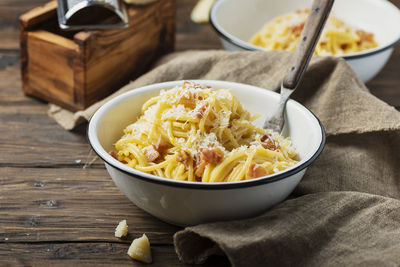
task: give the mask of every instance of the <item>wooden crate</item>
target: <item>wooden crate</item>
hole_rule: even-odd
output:
[[[20,47],[21,59],[22,87],[25,94],[34,96],[49,102],[54,103],[72,111],[81,110],[102,99],[128,82],[147,71],[152,63],[160,56],[173,50],[175,36],[175,0],[159,0],[152,4],[144,6],[128,6],[130,25],[127,29],[119,29],[92,31],[60,31],[57,22],[57,3],[53,1],[29,11],[20,17]]]

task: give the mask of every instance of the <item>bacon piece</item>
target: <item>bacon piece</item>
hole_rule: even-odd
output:
[[[263,135],[260,139],[261,142],[265,142],[265,140],[266,140],[270,137],[272,137],[272,135],[268,133],[268,134]]]
[[[146,158],[147,162],[152,162],[158,158],[160,154],[156,149],[154,145],[150,145],[148,146],[143,148],[142,151],[144,154]]]
[[[201,161],[199,165],[196,167],[195,172],[195,176],[200,177],[202,177],[203,174],[206,166],[207,164],[207,162],[203,161]]]
[[[213,164],[217,164],[222,161],[224,156],[224,153],[220,148],[216,147],[212,149],[201,149],[200,152],[200,161],[198,155],[195,159],[195,163],[197,166],[195,170],[195,175],[199,177],[203,175],[205,167],[209,163]]]
[[[280,148],[280,146],[278,145],[276,145],[276,143],[270,139],[268,139],[266,143],[265,141],[262,145],[265,149],[273,150],[274,151]]]
[[[166,140],[160,138],[159,142],[155,145],[154,146],[157,151],[161,154],[162,153],[172,145],[167,141],[164,141]]]
[[[184,106],[192,109],[196,107],[196,99],[191,96],[187,97],[183,96],[179,101],[179,103],[184,105]]]
[[[196,106],[196,101],[198,96],[197,95],[195,92],[191,91],[187,90],[189,91],[185,91],[183,95],[181,96],[179,100],[179,104],[183,104],[186,108],[187,107],[194,109]]]
[[[198,84],[185,81],[182,88],[184,89],[188,89],[188,90],[184,92],[184,94],[180,96],[179,103],[179,104],[183,104],[186,107],[193,109],[197,106],[196,105],[197,100],[202,100],[203,98],[204,97],[200,96],[196,90],[201,89],[204,87]]]
[[[220,148],[216,147],[211,150],[207,149],[201,149],[201,160],[212,164],[217,164],[222,161],[223,157],[224,157],[224,153]]]
[[[203,105],[197,110],[196,117],[200,119],[203,118],[204,114],[207,109],[207,108],[209,105],[210,104],[206,103]]]
[[[294,26],[289,27],[289,29],[292,33],[296,35],[300,35],[304,27],[305,23],[303,22],[296,25],[292,25]]]
[[[267,175],[267,173],[266,169],[259,165],[254,163],[252,164],[251,164],[248,171],[246,175],[246,178],[249,179],[255,178]]]
[[[271,138],[269,138],[273,136],[270,134],[266,134],[260,138],[260,140],[262,143],[262,145],[265,149],[274,150],[280,149],[280,146],[276,144],[276,142]]]
[[[109,154],[110,155],[114,158],[118,160],[117,155],[115,152],[115,151],[112,150],[108,152]]]
[[[360,44],[366,41],[367,42],[373,42],[374,34],[366,32],[362,30],[357,30],[356,33],[360,38],[360,40],[356,43]]]
[[[187,163],[187,162],[190,158],[190,153],[186,152],[188,151],[179,150],[181,151],[177,152],[176,160],[179,162],[182,162]]]

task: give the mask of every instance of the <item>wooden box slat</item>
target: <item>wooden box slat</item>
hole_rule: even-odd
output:
[[[54,1],[23,14],[20,19],[21,68],[24,92],[29,95],[35,96],[73,111],[81,110],[100,100],[130,81],[147,71],[151,64],[160,56],[173,50],[174,46],[175,24],[175,0],[160,0],[152,4],[144,6],[128,6],[128,12],[130,19],[130,27],[123,29],[73,32],[60,30],[57,25],[56,5]]]
[[[26,48],[29,55],[29,59],[27,63],[27,76],[26,80],[28,85],[25,90],[26,93],[36,95],[51,102],[64,103],[74,103],[74,79],[73,60],[75,56],[75,51],[79,48],[73,41],[65,39],[46,31],[39,30],[37,31],[28,32],[28,37],[29,41]],[[34,90],[39,87],[41,90],[37,92]],[[48,56],[49,60],[42,60]],[[42,50],[45,45],[46,49]]]

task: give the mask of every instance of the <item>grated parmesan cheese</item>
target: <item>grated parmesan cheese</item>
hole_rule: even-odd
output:
[[[126,236],[128,232],[128,226],[126,220],[124,220],[120,222],[119,223],[115,230],[115,237],[121,238],[122,237]]]
[[[214,90],[210,87],[196,84],[189,82],[185,82],[181,85],[168,90],[162,90],[159,95],[149,99],[142,108],[143,114],[136,122],[128,126],[125,130],[125,135],[115,144],[118,151],[118,159],[131,167],[164,177],[179,179],[199,180],[205,171],[205,176],[214,177],[210,180],[206,179],[206,183],[215,180],[219,171],[217,165],[225,159],[229,160],[236,157],[235,161],[246,165],[243,167],[258,166],[248,176],[252,178],[259,174],[265,174],[261,169],[268,169],[267,173],[278,172],[282,165],[276,156],[282,146],[290,145],[291,143],[276,133],[259,128],[252,123],[254,118],[238,101],[229,90],[225,89]],[[143,152],[145,148],[153,145],[160,155],[156,160],[149,160]],[[243,176],[245,172],[236,168],[231,177],[227,175],[226,179],[231,179],[236,175]],[[282,155],[293,164],[296,163],[287,156],[297,155],[286,151]],[[243,152],[250,156],[253,166],[244,156]],[[260,165],[265,159],[269,161],[269,165]],[[239,151],[241,155],[233,155]],[[273,166],[279,166],[273,170]]]
[[[152,258],[150,244],[149,240],[145,234],[143,234],[143,236],[139,238],[133,240],[128,250],[127,254],[133,259],[146,263],[150,263],[152,262]]]

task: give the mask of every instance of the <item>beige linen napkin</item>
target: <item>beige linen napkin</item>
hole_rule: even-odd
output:
[[[351,265],[396,266],[400,264],[400,190],[400,112],[371,95],[344,60],[332,57],[314,57],[299,87],[293,95],[294,99],[307,106],[319,117],[327,132],[327,142],[323,153],[308,169],[303,179],[294,192],[294,198],[278,205],[259,217],[231,222],[222,222],[189,227],[174,236],[175,248],[180,259],[187,263],[203,263],[209,255],[222,253],[227,256],[233,266],[264,266],[268,265],[291,266]],[[126,86],[109,98],[126,91],[153,83],[184,79],[211,79],[241,82],[277,91],[288,67],[288,60],[291,54],[284,52],[259,52],[191,51],[171,55],[164,58],[155,69]],[[83,111],[73,114],[52,105],[49,114],[67,129],[71,129],[79,123],[89,119],[96,109],[105,102],[102,101]]]

